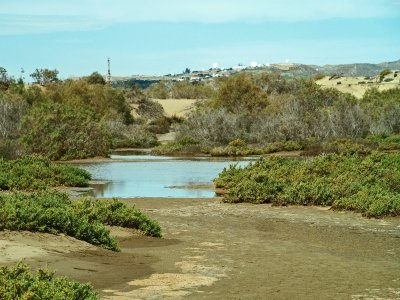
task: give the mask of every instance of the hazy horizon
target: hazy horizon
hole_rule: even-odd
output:
[[[236,0],[203,1],[199,2],[178,0],[154,0],[145,3],[125,0],[109,1],[80,0],[62,1],[39,0],[35,2],[24,0],[18,2],[6,0],[0,3],[0,47],[1,66],[6,68],[12,76],[19,77],[21,68],[25,69],[25,79],[37,68],[59,69],[61,78],[86,75],[94,71],[105,74],[107,70],[107,57],[111,58],[112,74],[116,76],[129,76],[134,74],[161,75],[180,72],[187,67],[193,70],[207,69],[217,62],[220,67],[231,67],[239,64],[250,65],[251,61],[260,64],[282,63],[323,64],[376,63],[399,60],[400,42],[398,34],[400,27],[400,1],[377,1],[353,0],[324,3],[312,0],[298,2],[293,0],[275,1],[250,0],[245,2]]]

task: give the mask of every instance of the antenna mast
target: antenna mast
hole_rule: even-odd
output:
[[[108,64],[108,68],[107,79],[107,83],[110,84],[111,84],[111,74],[110,63],[110,59],[109,56],[107,60]]]

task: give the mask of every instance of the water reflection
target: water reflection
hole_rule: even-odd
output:
[[[82,164],[79,166],[89,171],[92,175],[94,180],[105,181],[100,184],[93,184],[95,197],[120,197],[124,198],[131,197],[166,197],[189,198],[209,198],[215,195],[213,190],[207,187],[212,184],[212,180],[226,167],[232,164],[247,165],[250,160],[235,161],[231,160],[206,160],[205,158],[197,159],[177,158],[141,155],[128,155],[126,156],[116,155],[112,157],[118,160],[110,162]],[[186,187],[190,185],[196,185],[195,189]],[[126,159],[129,161],[121,161],[121,159]]]

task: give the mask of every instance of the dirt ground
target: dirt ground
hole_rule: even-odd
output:
[[[325,208],[305,207],[273,207],[266,205],[239,204],[235,205],[221,203],[220,199],[127,199],[127,203],[134,203],[160,222],[163,229],[164,238],[160,239],[144,237],[131,230],[112,227],[112,233],[118,237],[122,251],[118,253],[107,251],[69,237],[25,232],[0,232],[0,264],[12,264],[24,257],[26,262],[35,267],[46,265],[60,274],[84,282],[90,281],[105,299],[177,299],[181,298],[198,299],[400,299],[400,218],[388,218],[380,220],[367,219],[351,212],[334,212]]]

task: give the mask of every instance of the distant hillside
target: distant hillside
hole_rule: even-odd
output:
[[[358,63],[353,64],[333,65],[326,65],[319,68],[319,71],[324,74],[336,74],[344,76],[374,76],[380,73],[383,69],[396,70],[400,70],[400,60],[392,62],[386,62],[378,64]]]
[[[206,81],[218,77],[226,77],[239,72],[252,72],[256,73],[261,72],[276,72],[287,77],[311,77],[319,74],[330,75],[337,75],[347,77],[372,77],[378,75],[382,70],[387,69],[395,71],[400,70],[400,60],[390,62],[385,62],[377,64],[363,63],[332,65],[324,65],[324,66],[300,64],[295,63],[275,64],[266,65],[255,67],[247,67],[243,66],[239,67],[223,69],[211,69],[204,71],[194,71],[190,73],[186,73],[161,76],[146,76],[140,75],[129,77],[113,77],[113,86],[120,87],[130,87],[136,85],[145,88],[162,80],[178,81],[182,80],[193,81]]]
[[[386,62],[378,64],[362,63],[331,65],[318,66],[316,65],[292,64],[272,64],[268,66],[262,67],[257,68],[257,70],[264,71],[268,71],[277,72],[290,77],[302,77],[313,76],[319,74],[331,75],[335,74],[348,77],[370,77],[374,76],[378,74],[385,69],[396,70],[400,70],[400,60],[392,62]]]

